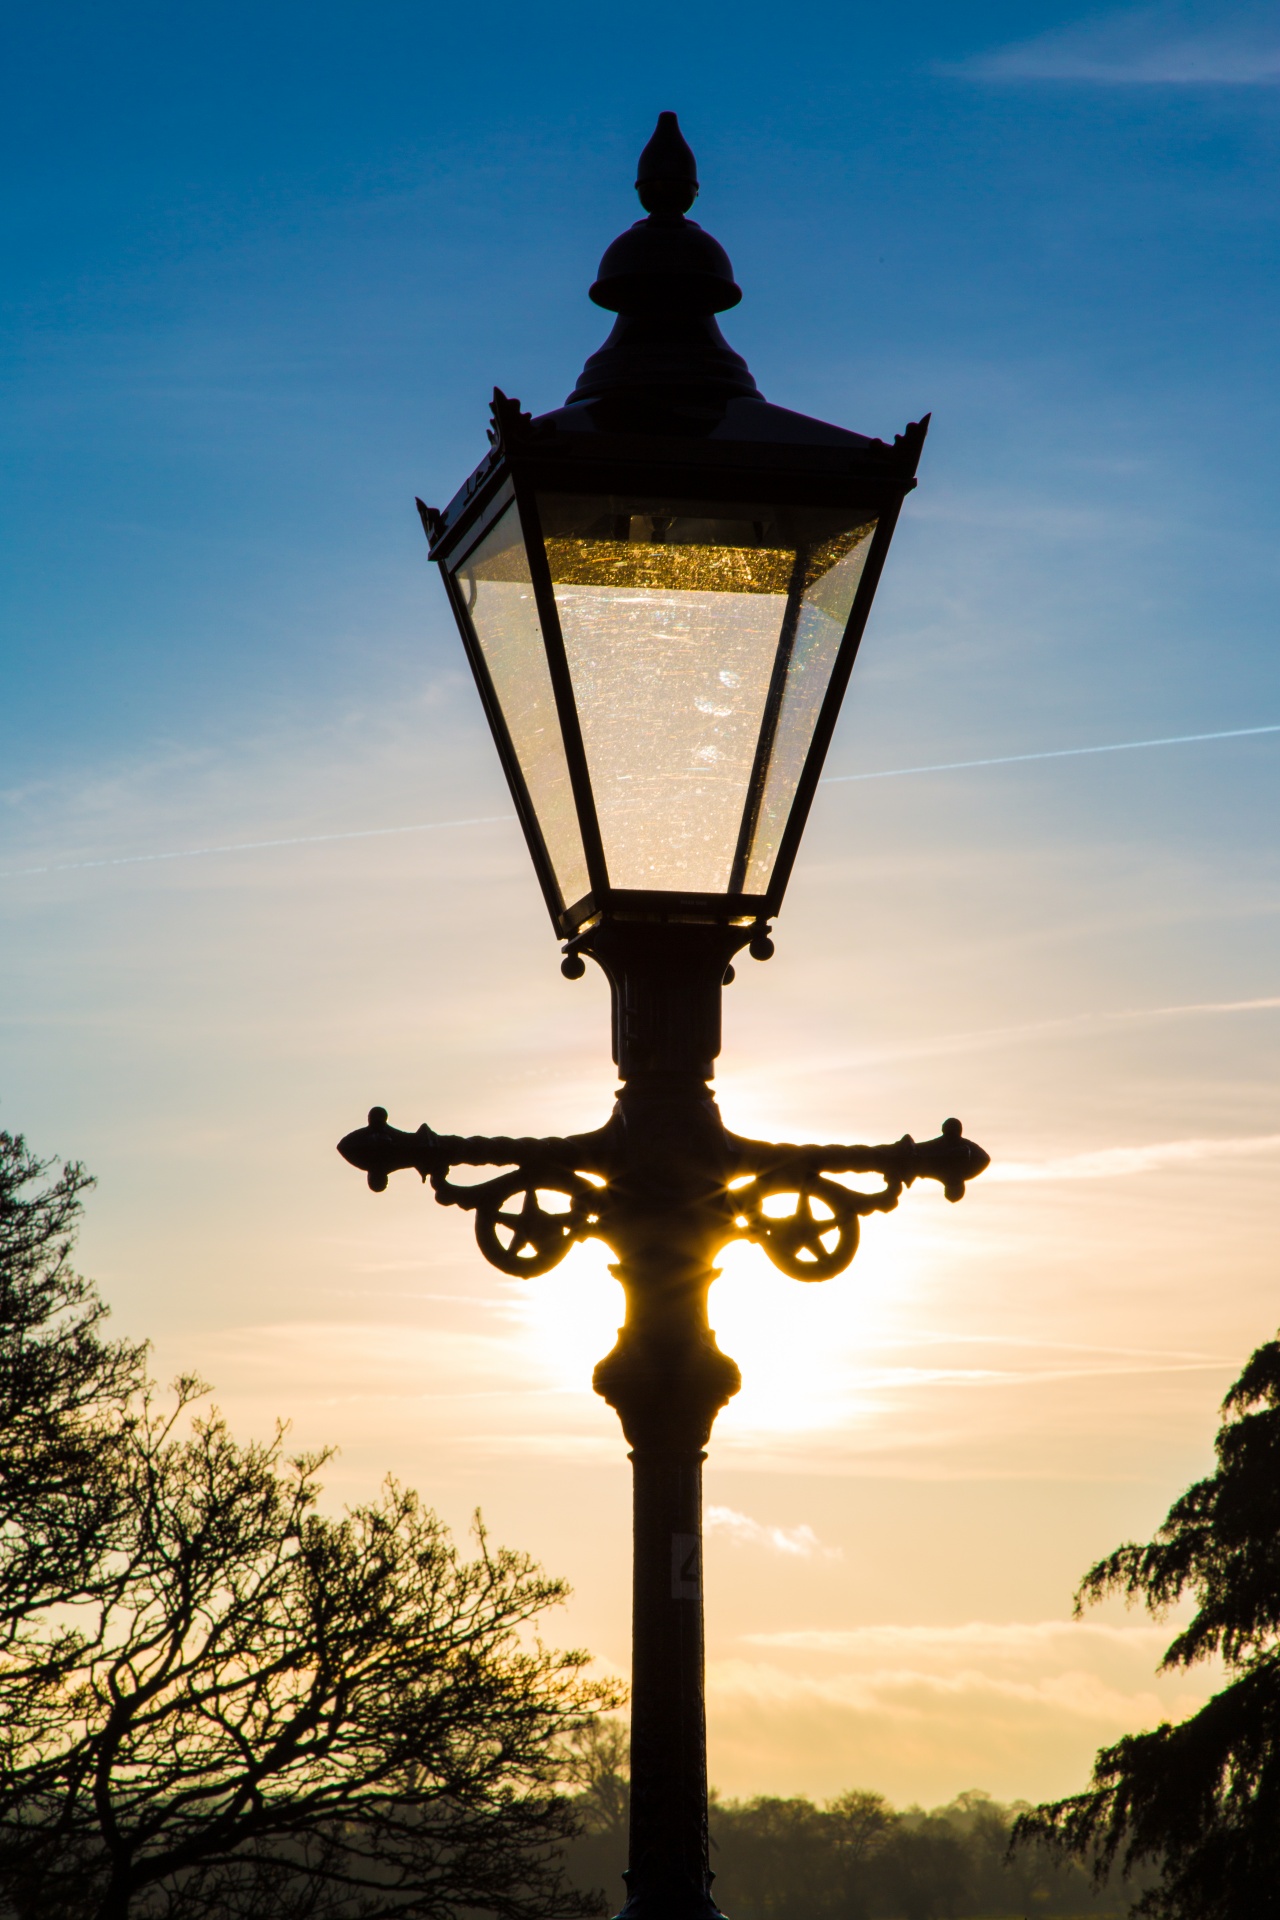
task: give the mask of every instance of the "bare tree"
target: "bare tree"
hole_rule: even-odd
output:
[[[468,1910],[512,1920],[552,1920],[582,1906],[561,1881],[560,1853],[577,1817],[561,1787],[571,1735],[619,1694],[584,1677],[585,1654],[550,1652],[535,1636],[540,1617],[567,1592],[523,1554],[491,1547],[477,1518],[475,1555],[465,1558],[416,1495],[389,1481],[378,1499],[334,1519],[318,1511],[323,1454],[288,1458],[283,1427],[269,1444],[238,1444],[217,1412],[197,1410],[206,1388],[185,1378],[164,1410],[144,1382],[145,1347],[103,1338],[103,1302],[68,1262],[86,1176],[74,1163],[41,1188],[49,1167],[11,1135],[0,1135],[0,1912],[26,1920],[437,1920]]]
[[[575,1790],[574,1803],[578,1832],[566,1855],[566,1870],[573,1884],[581,1890],[593,1915],[614,1914],[625,1899],[624,1872],[627,1864],[630,1793],[629,1768],[629,1728],[625,1722],[612,1716],[595,1716],[573,1732],[566,1743],[566,1769]]]
[[[629,1770],[629,1726],[615,1717],[593,1716],[572,1732],[566,1744],[566,1777],[577,1790],[576,1797],[587,1831],[605,1834],[626,1853],[630,1799]]]
[[[548,1652],[527,1631],[566,1591],[521,1554],[491,1548],[477,1520],[477,1556],[465,1560],[414,1494],[389,1481],[380,1499],[333,1520],[316,1511],[322,1455],[285,1460],[281,1433],[268,1445],[238,1445],[216,1412],[179,1427],[195,1383],[183,1383],[174,1412],[145,1403],[127,1436],[128,1495],[135,1528],[128,1552],[103,1571],[95,1601],[42,1623],[52,1655],[43,1681],[29,1660],[14,1679],[0,1671],[5,1740],[0,1769],[0,1883],[16,1913],[107,1920],[180,1914],[186,1920],[272,1915],[445,1916],[467,1908],[530,1920],[567,1913],[557,1854],[574,1825],[571,1804],[558,1790],[563,1736],[614,1695],[583,1677],[584,1654]]]
[[[54,1162],[33,1155],[22,1136],[0,1131],[0,1646],[11,1659],[19,1657],[25,1622],[32,1608],[76,1599],[91,1584],[106,1540],[123,1515],[116,1455],[129,1404],[144,1379],[146,1344],[106,1340],[102,1328],[108,1312],[94,1286],[72,1268],[70,1257],[85,1191],[94,1184],[81,1165],[70,1161],[46,1182]]]

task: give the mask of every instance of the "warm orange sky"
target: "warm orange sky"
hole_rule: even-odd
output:
[[[822,793],[769,966],[744,963],[728,996],[719,1096],[731,1126],[784,1138],[923,1138],[954,1110],[995,1161],[958,1208],[929,1185],[869,1224],[854,1267],[824,1287],[791,1283],[748,1247],[726,1254],[711,1317],[747,1384],[718,1424],[707,1473],[711,1775],[722,1790],[832,1793],[853,1783],[931,1802],[975,1784],[1007,1797],[1072,1789],[1099,1743],[1199,1699],[1207,1681],[1153,1681],[1163,1631],[1121,1611],[1070,1624],[1070,1592],[1091,1559],[1158,1521],[1172,1496],[1208,1463],[1217,1403],[1243,1356],[1274,1329],[1279,1144],[1274,878],[1230,841],[1232,814],[1275,808],[1280,751],[1269,739],[829,787]],[[569,1131],[601,1120],[611,1095],[604,982],[565,983],[514,825],[494,824],[11,879],[22,1020],[9,1023],[10,1118],[42,1147],[78,1151],[101,1176],[82,1249],[128,1329],[155,1334],[159,1368],[202,1367],[241,1429],[290,1413],[299,1443],[338,1442],[333,1497],[359,1497],[389,1468],[418,1486],[460,1528],[478,1501],[498,1536],[534,1550],[577,1589],[562,1631],[618,1670],[627,1666],[628,1467],[613,1414],[588,1391],[591,1365],[611,1344],[620,1298],[595,1245],[536,1282],[507,1281],[481,1263],[468,1222],[401,1175],[377,1198],[331,1147],[376,1099],[401,1123],[453,1130]],[[161,760],[71,797],[48,842],[74,854],[90,811],[100,844],[200,845],[210,818],[224,843],[357,792],[385,820],[503,814],[505,803],[465,685],[453,675],[398,715],[363,716],[316,739],[265,736],[227,766]],[[832,764],[865,765],[891,685],[875,637]]]

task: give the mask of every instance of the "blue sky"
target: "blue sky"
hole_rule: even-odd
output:
[[[724,325],[769,398],[880,435],[933,410],[920,487],[904,514],[829,767],[850,774],[1277,723],[1280,17],[1275,8],[866,7],[496,8],[448,15],[408,6],[66,7],[11,13],[4,37],[3,574],[0,580],[0,1119],[101,1174],[84,1250],[128,1327],[156,1335],[159,1365],[201,1365],[244,1425],[293,1411],[303,1437],[339,1442],[346,1495],[393,1465],[461,1521],[479,1496],[499,1529],[575,1578],[574,1630],[616,1665],[625,1661],[625,1465],[611,1416],[585,1390],[617,1309],[594,1254],[521,1294],[483,1269],[461,1225],[406,1189],[372,1201],[329,1144],[379,1098],[404,1122],[518,1131],[595,1125],[610,1091],[600,983],[568,988],[514,829],[430,825],[509,810],[412,506],[445,499],[479,456],[494,382],[538,411],[561,402],[607,323],[584,297],[604,245],[638,212],[629,183],[658,109],[675,107],[700,162],[699,217],[727,247],[746,297]],[[717,1291],[717,1325],[750,1377],[711,1466],[723,1584],[712,1604],[713,1774],[729,1790],[1069,1791],[1098,1742],[1158,1711],[1146,1641],[1068,1638],[1069,1591],[1090,1557],[1151,1524],[1207,1455],[1216,1402],[1243,1355],[1275,1328],[1280,734],[824,788],[768,968],[738,970],[721,1082],[727,1117],[748,1132],[889,1138],[958,1112],[1006,1170],[953,1210],[919,1196],[871,1233],[849,1282],[789,1292],[741,1262]],[[76,863],[419,826],[419,831],[104,867]]]
[[[801,6],[784,35],[771,8],[649,11],[644,32],[585,8],[495,9],[483,22],[404,6],[183,10],[50,6],[10,25],[5,385],[9,388],[6,627],[18,666],[2,739],[6,766],[45,774],[53,734],[63,753],[230,732],[395,686],[420,664],[423,580],[412,494],[444,495],[473,462],[495,379],[538,408],[560,400],[602,324],[583,296],[603,244],[632,214],[631,166],[659,102],[674,101],[696,143],[705,185],[699,209],[729,247],[748,297],[730,327],[767,394],[881,432],[932,406],[928,488],[1042,513],[1041,543],[1073,513],[1115,518],[1046,604],[1028,605],[998,529],[977,518],[918,617],[963,593],[973,629],[1020,619],[1051,658],[1011,664],[998,708],[964,675],[965,726],[982,742],[1055,744],[1063,726],[1158,732],[1233,721],[1276,691],[1264,624],[1273,574],[1267,504],[1274,495],[1275,15],[1147,11],[1088,23],[1057,7],[880,12]],[[1159,48],[1182,49],[1179,84],[1142,79]],[[1126,624],[1123,650],[1098,633],[1097,613]],[[401,644],[363,645],[371,623]]]

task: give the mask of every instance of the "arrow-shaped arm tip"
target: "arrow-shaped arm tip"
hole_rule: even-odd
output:
[[[919,1177],[935,1179],[941,1184],[947,1201],[957,1202],[964,1197],[967,1182],[982,1173],[990,1163],[990,1157],[976,1142],[964,1137],[961,1120],[952,1117],[943,1122],[939,1136],[926,1142],[910,1142],[907,1182]]]
[[[365,1172],[370,1189],[378,1193],[386,1189],[390,1172],[413,1167],[424,1178],[445,1164],[435,1149],[437,1137],[425,1123],[413,1133],[389,1126],[386,1109],[376,1106],[369,1110],[367,1125],[348,1134],[338,1143],[338,1151],[347,1162]]]

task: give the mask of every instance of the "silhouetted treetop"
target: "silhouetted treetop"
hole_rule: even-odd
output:
[[[537,1638],[543,1615],[568,1591],[525,1554],[491,1545],[477,1517],[474,1552],[464,1555],[418,1496],[389,1480],[378,1497],[332,1517],[319,1509],[324,1452],[289,1456],[282,1425],[268,1442],[238,1441],[191,1377],[162,1405],[144,1375],[144,1347],[104,1339],[102,1301],[69,1262],[86,1174],[74,1163],[41,1187],[48,1170],[15,1136],[0,1135],[0,1813],[0,1915],[5,1920],[439,1920],[486,1912],[507,1920],[566,1920],[584,1905],[563,1880],[560,1855],[578,1820],[567,1793],[567,1744],[585,1721],[618,1702],[618,1688],[585,1677],[586,1654],[551,1650]]]
[[[1257,1349],[1222,1403],[1224,1422],[1216,1438],[1217,1471],[1190,1487],[1174,1504],[1150,1544],[1124,1544],[1088,1572],[1077,1596],[1078,1609],[1113,1592],[1143,1603],[1153,1614],[1165,1611],[1190,1592],[1198,1603],[1194,1619],[1174,1639],[1162,1659],[1163,1668],[1184,1667],[1215,1653],[1235,1665],[1266,1648],[1280,1632],[1280,1342],[1272,1341]]]
[[[0,1131],[0,1643],[14,1656],[24,1616],[32,1606],[72,1601],[83,1593],[108,1534],[121,1515],[116,1453],[128,1403],[144,1379],[146,1344],[107,1340],[102,1332],[108,1311],[94,1286],[71,1267],[71,1254],[84,1194],[94,1183],[78,1162],[67,1162],[50,1181],[44,1178],[56,1163],[33,1155],[22,1136]]]
[[[1127,1544],[1089,1570],[1077,1596],[1078,1607],[1117,1592],[1159,1614],[1190,1594],[1197,1612],[1164,1654],[1163,1668],[1186,1667],[1217,1653],[1226,1665],[1230,1682],[1183,1723],[1128,1736],[1097,1754],[1091,1790],[1026,1814],[1018,1830],[1106,1870],[1115,1862],[1129,1869],[1154,1864],[1161,1877],[1132,1911],[1166,1920],[1280,1920],[1280,1341],[1258,1348],[1225,1398],[1215,1448],[1218,1468],[1177,1499],[1149,1545]]]

